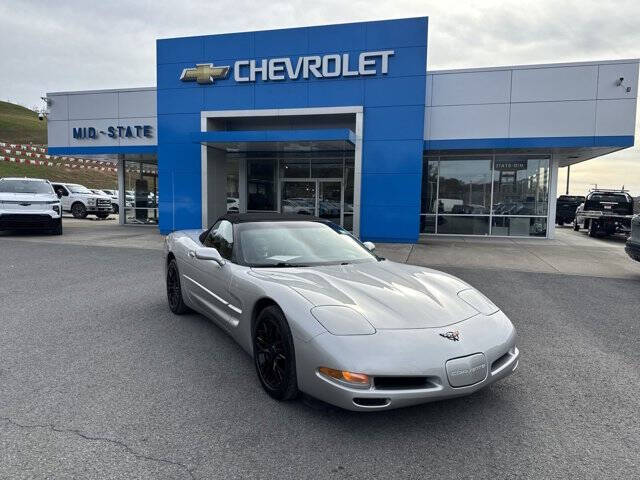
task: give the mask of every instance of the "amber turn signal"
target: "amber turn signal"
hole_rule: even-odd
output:
[[[342,371],[333,369],[326,367],[320,367],[319,372],[327,376],[347,383],[354,384],[360,386],[365,386],[369,385],[370,381],[369,376],[365,374],[359,373],[354,373],[346,371]]]

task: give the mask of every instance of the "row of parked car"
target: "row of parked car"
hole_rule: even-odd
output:
[[[24,178],[0,178],[0,230],[10,230],[24,228],[31,228],[48,231],[53,234],[62,235],[62,212],[69,212],[76,218],[86,218],[89,214],[105,220],[111,213],[119,213],[119,192],[115,190],[102,190],[90,189],[80,184],[52,182],[46,179]],[[125,196],[125,207],[132,207],[136,204],[133,192],[126,191]]]
[[[623,234],[628,236],[626,247],[626,251],[635,261],[640,261],[640,215],[634,215],[634,200],[625,189],[593,189],[585,196],[578,196],[562,195],[557,199],[556,208],[556,224],[561,225],[572,222],[575,232],[586,228],[590,237],[599,237],[617,234]]]

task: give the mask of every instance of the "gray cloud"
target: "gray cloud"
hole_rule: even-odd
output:
[[[155,39],[161,38],[277,28],[425,15],[430,17],[428,59],[429,69],[457,68],[639,57],[640,40],[640,3],[633,1],[602,2],[598,0],[566,1],[449,1],[399,0],[388,2],[327,0],[314,2],[301,0],[260,2],[244,0],[211,2],[207,0],[108,2],[66,1],[49,2],[0,0],[0,99],[14,101],[28,106],[39,105],[39,96],[48,91],[75,90],[155,85]],[[620,166],[618,160],[626,160],[624,177],[636,193],[640,195],[640,170],[639,149],[635,148],[607,156],[605,164]],[[595,167],[603,161],[590,161],[577,167],[586,177],[602,175]]]

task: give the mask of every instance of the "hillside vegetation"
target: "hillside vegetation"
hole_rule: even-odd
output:
[[[47,144],[47,120],[38,120],[38,114],[22,106],[6,102],[0,101],[0,141],[12,143],[26,143]]]
[[[34,160],[45,160],[40,157],[29,156],[30,148],[11,147],[11,144],[19,145],[32,145],[47,146],[47,119],[40,121],[36,113],[22,106],[0,101],[0,142],[7,145],[0,145],[0,178],[12,176],[34,178],[43,178],[54,181],[82,184],[90,188],[106,188],[113,189],[117,188],[117,180],[116,173],[97,169],[88,169],[87,165],[76,160],[65,157],[53,156],[47,159],[45,165],[29,163]],[[110,167],[114,164],[104,164]]]
[[[15,177],[42,178],[57,182],[76,183],[83,185],[89,188],[98,188],[117,189],[117,179],[115,173],[86,170],[72,169],[62,169],[58,167],[33,166],[8,162],[4,161],[0,163],[0,178],[5,177]]]

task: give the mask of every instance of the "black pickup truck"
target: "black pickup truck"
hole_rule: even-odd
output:
[[[610,235],[617,233],[622,233],[629,234],[631,229],[631,220],[633,216],[633,198],[624,190],[594,189],[589,192],[584,202],[577,208],[574,223],[574,230],[578,231],[581,228],[587,229],[591,237]]]
[[[585,196],[580,196],[562,195],[558,197],[556,204],[556,223],[559,225],[563,225],[566,223],[574,223],[576,211],[579,205],[585,201]]]

